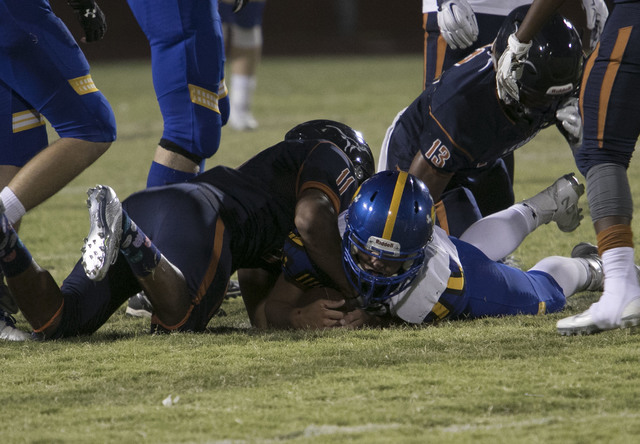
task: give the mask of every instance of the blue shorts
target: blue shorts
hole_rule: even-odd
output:
[[[549,274],[539,271],[524,271],[490,260],[477,248],[465,242],[451,238],[457,249],[463,269],[465,284],[465,291],[464,296],[467,300],[467,305],[459,317],[468,318],[523,314],[531,315],[558,312],[564,308],[566,299],[561,289],[557,283]]]
[[[236,25],[243,28],[251,28],[262,25],[265,4],[266,0],[258,1],[252,0],[240,11],[237,13],[233,13],[233,4],[223,1],[219,1],[219,12],[223,23],[228,23]]]
[[[224,80],[224,44],[220,18],[215,0],[128,0],[131,10],[150,43],[154,87],[164,123],[163,139],[176,145],[194,156],[197,161],[211,157],[219,148],[222,125],[227,121],[229,113],[229,101]]]
[[[606,23],[599,45],[586,63],[580,98],[584,123],[583,143],[576,155],[576,164],[584,177],[592,166],[604,163],[615,163],[628,167],[640,132],[640,2],[616,4]]]
[[[108,102],[94,84],[89,72],[89,66],[85,57],[66,27],[53,12],[45,0],[0,2],[0,86],[2,98],[6,100],[10,97],[18,107],[12,108],[3,107],[0,117],[3,140],[12,140],[7,130],[12,127],[16,111],[35,110],[49,121],[60,137],[76,138],[93,142],[112,142],[116,136],[115,118]],[[33,146],[10,145],[5,143],[0,151],[0,164],[18,164],[29,158],[42,148],[42,134],[27,137],[36,141]],[[2,151],[15,151],[16,149],[27,150],[22,155],[7,154]]]
[[[48,145],[48,139],[45,122],[41,115],[4,83],[0,80],[0,134],[3,138],[3,146],[7,149],[0,149],[0,165],[10,165],[22,167],[42,149]]]

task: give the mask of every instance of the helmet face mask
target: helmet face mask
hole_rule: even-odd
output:
[[[372,176],[375,172],[374,159],[370,148],[364,139],[361,133],[346,125],[340,122],[323,119],[318,119],[305,122],[296,126],[286,133],[284,140],[316,140],[320,139],[327,140],[333,143],[347,155],[354,167],[355,175],[359,185],[365,180]]]
[[[363,183],[350,205],[347,215],[347,226],[342,240],[343,258],[343,265],[348,278],[366,305],[379,303],[401,292],[411,284],[419,272],[426,259],[427,246],[432,237],[434,210],[433,202],[425,185],[416,178],[404,172],[392,171],[385,171],[375,175]]]
[[[554,14],[534,37],[522,70],[522,74],[518,82],[520,97],[518,102],[506,106],[518,114],[533,118],[541,118],[547,123],[552,123],[555,118],[555,112],[559,104],[578,89],[582,75],[583,53],[579,34],[571,22],[559,14]],[[530,6],[526,5],[514,9],[506,18],[498,33],[493,45],[494,66],[506,49],[508,37],[517,31]]]

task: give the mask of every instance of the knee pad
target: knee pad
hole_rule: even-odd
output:
[[[611,163],[602,163],[594,166],[590,168],[586,176],[587,182],[587,195],[592,219],[594,222],[600,219],[610,216],[622,216],[631,219],[633,214],[633,203],[627,175],[627,170],[623,165]]]

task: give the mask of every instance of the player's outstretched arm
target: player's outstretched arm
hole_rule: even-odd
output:
[[[301,193],[296,206],[295,223],[309,256],[314,263],[326,273],[341,290],[347,299],[355,298],[355,291],[349,283],[342,265],[342,257],[341,238],[338,226],[338,216],[328,195],[317,189],[308,189]]]

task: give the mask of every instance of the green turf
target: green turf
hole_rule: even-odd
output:
[[[584,292],[570,299],[565,313],[539,317],[523,316],[467,322],[446,322],[437,327],[411,327],[380,330],[303,332],[257,332],[250,329],[240,299],[223,304],[227,316],[213,318],[211,333],[148,336],[148,321],[124,317],[124,307],[92,337],[45,343],[0,343],[2,443],[176,442],[357,442],[370,443],[409,442],[512,443],[516,442],[635,443],[640,433],[640,365],[639,338],[637,330],[613,331],[589,337],[558,337],[554,323],[564,315],[586,309],[599,295]],[[397,112],[413,100],[421,90],[421,57],[266,59],[261,67],[255,110],[261,129],[250,134],[224,129],[220,151],[209,163],[236,166],[252,154],[278,141],[295,124],[314,117],[341,120],[362,131],[377,155],[385,130]],[[144,186],[148,167],[162,128],[146,62],[93,66],[93,78],[112,103],[117,118],[119,137],[109,152],[65,189],[24,218],[21,236],[36,258],[60,283],[76,260],[89,224],[84,203],[86,188],[99,182],[113,186],[122,198]],[[516,199],[522,199],[550,185],[559,175],[576,170],[569,149],[552,127],[516,153]],[[577,241],[595,241],[587,208],[584,223],[573,234],[561,233],[553,224],[539,228],[515,253],[525,268],[548,254],[567,255]],[[633,196],[640,196],[637,165],[630,169]],[[162,402],[170,396],[180,400],[167,407]],[[18,317],[20,327],[27,328],[23,317]]]

